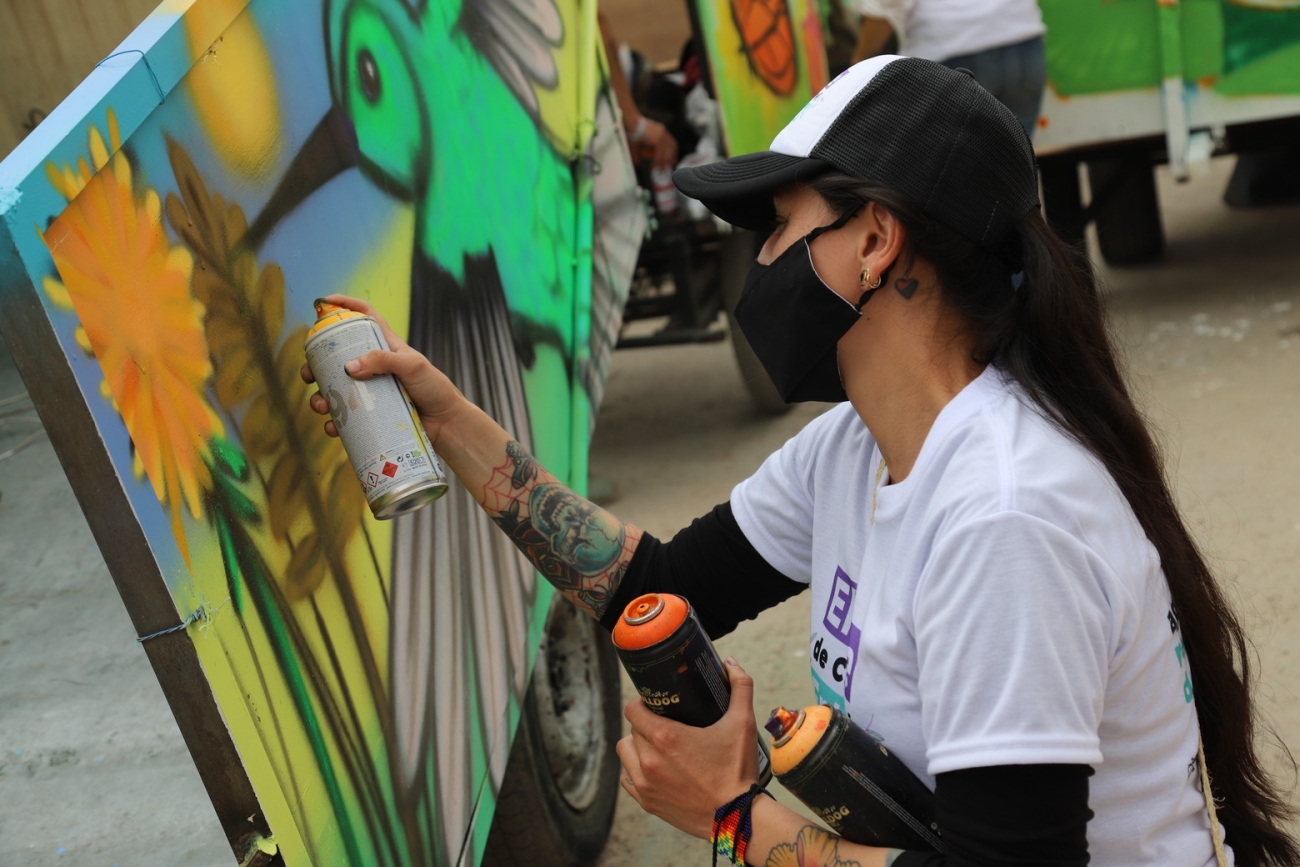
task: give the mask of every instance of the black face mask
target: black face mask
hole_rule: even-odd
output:
[[[754,264],[747,276],[745,286],[734,312],[734,318],[786,404],[810,401],[842,402],[848,400],[838,368],[837,343],[860,318],[862,308],[876,290],[867,288],[856,305],[849,303],[821,280],[811,261],[810,243],[824,232],[840,228],[857,213],[850,211],[828,226],[817,228],[787,249],[769,265]]]

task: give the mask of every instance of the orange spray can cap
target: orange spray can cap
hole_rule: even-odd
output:
[[[650,647],[666,639],[674,633],[689,616],[690,605],[682,596],[665,593],[650,593],[637,597],[629,603],[613,629],[613,642],[619,648],[625,650],[639,650]]]
[[[317,320],[309,331],[307,337],[309,338],[319,331],[338,322],[355,318],[368,318],[363,314],[331,303],[322,298],[318,298],[313,301],[313,305],[317,314]]]
[[[773,738],[773,747],[771,756],[773,772],[780,776],[795,768],[816,746],[832,720],[832,709],[826,705],[814,705],[795,712],[782,707],[773,710],[764,727]]]

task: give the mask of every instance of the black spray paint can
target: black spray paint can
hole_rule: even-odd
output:
[[[717,653],[686,599],[677,595],[652,593],[640,596],[628,604],[613,631],[613,640],[619,657],[643,702],[655,713],[678,722],[698,727],[707,727],[721,719],[729,706],[731,690],[728,677]],[[757,743],[760,784],[765,785],[771,780],[771,763],[761,733]]]
[[[866,845],[920,851],[945,852],[936,817],[934,794],[894,754],[840,711],[822,704],[794,712],[778,707],[764,727],[773,735],[772,765],[778,780],[844,839]]]

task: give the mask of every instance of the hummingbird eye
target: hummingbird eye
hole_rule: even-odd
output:
[[[378,101],[381,91],[381,84],[377,64],[373,55],[368,49],[362,49],[357,56],[357,73],[361,90],[366,99],[372,104]]]

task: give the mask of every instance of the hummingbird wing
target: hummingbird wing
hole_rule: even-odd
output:
[[[589,361],[582,371],[582,378],[591,402],[590,425],[594,427],[613,352],[621,329],[623,312],[642,242],[646,235],[648,223],[647,207],[636,181],[635,173],[621,127],[611,88],[607,77],[597,97],[595,133],[588,145],[585,167],[591,174],[591,193],[594,221],[592,287]]]
[[[565,30],[560,11],[553,0],[476,0],[463,3],[459,26],[479,52],[489,61],[519,101],[534,118],[539,118],[540,108],[535,88],[554,89],[559,77],[556,53],[564,44]]]
[[[602,81],[596,99],[594,134],[574,146],[576,130],[587,129],[591,119],[587,108],[573,106],[570,101],[540,103],[537,89],[554,89],[559,81],[558,54],[576,47],[566,43],[565,19],[554,0],[477,0],[463,4],[458,25],[478,52],[487,60],[519,103],[546,135],[537,146],[555,151],[541,162],[555,168],[534,179],[537,198],[535,236],[546,239],[542,246],[561,250],[572,247],[573,216],[565,206],[570,195],[548,195],[548,184],[557,189],[572,190],[571,161],[579,158],[588,173],[595,221],[590,327],[581,323],[577,339],[587,344],[587,359],[580,358],[579,375],[593,410],[599,405],[639,249],[646,230],[647,214],[636,187],[635,175],[604,66],[601,70]],[[549,322],[544,303],[525,304],[512,296],[512,308],[535,329]],[[550,285],[548,280],[524,281],[533,287]],[[591,49],[603,56],[603,48],[598,39]],[[562,351],[571,351],[564,340],[558,341]],[[525,341],[539,335],[521,334]],[[596,412],[588,414],[594,427]],[[515,292],[520,286],[506,281]]]
[[[413,798],[429,778],[437,789],[432,794],[442,839],[448,847],[463,840],[474,810],[482,764],[486,758],[492,792],[499,787],[508,757],[510,704],[520,702],[527,686],[528,622],[537,596],[536,571],[453,476],[448,493],[439,502],[395,521],[390,660],[393,703],[403,788]],[[409,343],[429,357],[465,394],[531,451],[531,428],[506,300],[493,255],[465,257],[464,285],[417,251],[413,277]]]

